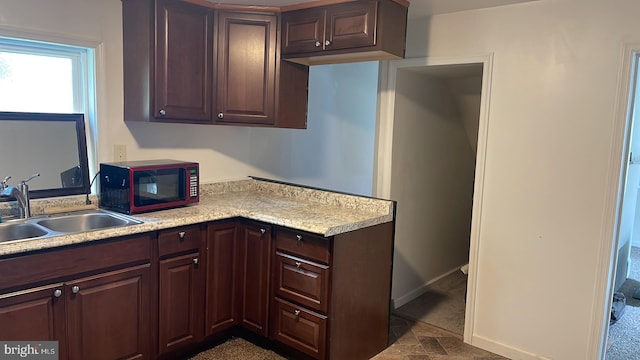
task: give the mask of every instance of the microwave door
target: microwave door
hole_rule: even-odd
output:
[[[184,189],[184,176],[181,169],[167,169],[163,170],[158,170],[138,171],[134,173],[134,203],[136,207],[153,206],[153,205],[170,203],[183,200],[185,198]]]

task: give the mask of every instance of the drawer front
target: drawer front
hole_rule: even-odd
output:
[[[195,250],[200,248],[201,244],[201,231],[200,227],[196,225],[196,226],[183,227],[179,228],[161,231],[158,236],[158,251],[160,257],[173,254]]]
[[[283,229],[276,229],[276,248],[279,250],[323,263],[325,264],[329,264],[330,254],[330,240],[326,238],[310,235],[305,233],[292,231]]]
[[[151,238],[147,233],[135,236],[104,241],[90,242],[81,246],[60,248],[37,253],[13,257],[0,260],[0,290],[28,284],[38,283],[54,279],[68,277],[76,274],[121,266],[126,264],[148,262],[151,256]]]
[[[273,307],[273,322],[272,335],[275,340],[300,351],[316,359],[324,359],[326,350],[326,337],[327,319],[326,317],[290,303],[278,298],[274,298]]]
[[[277,252],[275,264],[275,288],[276,296],[288,299],[305,306],[326,314],[327,310],[329,267],[285,254]]]

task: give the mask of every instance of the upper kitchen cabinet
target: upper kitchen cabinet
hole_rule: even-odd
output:
[[[274,9],[240,6],[228,6],[201,1],[155,0],[123,0],[124,84],[124,121],[140,121],[306,128],[308,77],[308,66],[282,61],[280,57],[280,44],[278,36],[279,14]]]
[[[125,121],[193,122],[200,123],[211,123],[213,54],[212,50],[213,28],[213,12],[198,6],[172,0],[123,0],[124,117]]]
[[[168,119],[177,120],[186,119],[207,122],[211,119],[212,86],[211,82],[212,70],[212,39],[213,35],[212,26],[212,11],[205,11],[200,7],[178,2],[165,0],[158,0],[156,8],[156,24],[155,79],[154,116],[159,119]]]
[[[396,59],[404,57],[408,7],[408,3],[398,0],[370,0],[346,2],[330,5],[282,12],[282,50],[283,58],[293,62],[309,65],[360,61]]]
[[[276,42],[277,16],[250,13],[220,12],[218,16],[218,51],[216,122],[223,123],[257,123],[275,125],[275,100]]]

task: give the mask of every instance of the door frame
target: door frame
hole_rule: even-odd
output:
[[[589,342],[592,346],[588,353],[599,359],[605,359],[613,290],[615,280],[623,197],[625,188],[632,127],[632,112],[635,90],[637,69],[640,56],[640,43],[623,44],[621,53],[622,63],[618,71],[618,88],[615,96],[614,125],[612,135],[609,169],[607,173],[605,204],[603,214],[602,239],[598,257],[597,274],[603,274],[596,278],[595,286],[593,319],[594,324],[591,328]]]
[[[391,180],[396,81],[397,71],[404,68],[449,65],[482,64],[483,68],[478,135],[471,226],[469,258],[469,270],[467,286],[467,297],[465,315],[464,341],[471,344],[474,332],[477,284],[478,262],[478,253],[480,248],[481,214],[484,192],[484,186],[489,119],[490,95],[493,66],[493,53],[470,57],[456,57],[436,58],[432,57],[418,58],[411,58],[393,61],[381,62],[379,73],[378,112],[375,145],[373,195],[377,197],[391,199]]]

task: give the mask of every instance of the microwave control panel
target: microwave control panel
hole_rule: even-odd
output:
[[[197,168],[189,168],[190,178],[189,186],[190,192],[190,197],[193,198],[197,198],[199,189],[198,188],[198,177]]]

